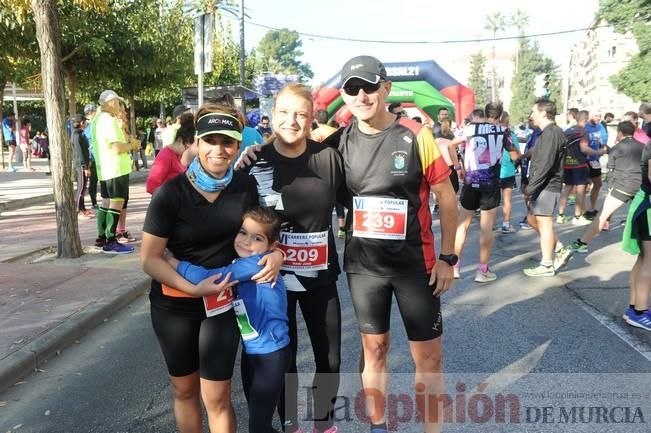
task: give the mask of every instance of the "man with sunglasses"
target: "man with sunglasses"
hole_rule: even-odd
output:
[[[407,118],[397,116],[385,110],[385,101],[391,90],[385,67],[377,58],[361,55],[347,62],[341,72],[341,96],[354,117],[351,124],[337,133],[338,145],[343,157],[347,188],[350,195],[344,266],[362,338],[363,354],[362,381],[367,397],[372,433],[383,433],[387,431],[384,407],[377,407],[374,389],[386,394],[387,357],[390,344],[390,312],[394,294],[408,335],[410,350],[416,366],[416,389],[419,394],[437,395],[443,392],[441,374],[441,345],[442,323],[440,309],[440,295],[450,288],[453,276],[452,269],[458,258],[453,254],[457,215],[455,194],[449,179],[449,168],[439,152],[430,129]],[[441,255],[436,259],[429,207],[430,190],[439,200],[441,232]],[[416,398],[428,432],[440,431],[439,421],[435,419],[432,408],[420,407],[428,399]]]

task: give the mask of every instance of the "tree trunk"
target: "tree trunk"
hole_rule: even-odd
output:
[[[78,85],[78,79],[76,74],[76,70],[74,66],[67,67],[69,68],[64,68],[65,76],[67,80],[68,88],[68,104],[69,108],[68,117],[69,119],[73,117],[77,112],[77,108],[76,93]]]
[[[496,77],[496,55],[495,42],[496,32],[493,32],[493,36],[492,57],[492,87],[491,98],[492,96],[491,102],[496,102],[497,100]]]
[[[131,95],[128,96],[129,104],[129,122],[130,134],[133,136],[138,137],[136,126],[135,100],[135,96]]]
[[[0,76],[0,125],[2,124],[3,118],[2,108],[4,105],[4,90],[6,86],[7,80],[6,76]],[[0,133],[0,154],[1,168],[4,172],[5,168],[4,147],[5,146],[4,139],[4,133]]]
[[[42,79],[51,155],[51,161],[57,228],[57,257],[64,258],[73,258],[81,256],[83,252],[78,231],[76,206],[72,186],[72,151],[67,137],[63,75],[63,68],[61,60],[60,32],[56,8],[56,0],[31,0],[31,6],[33,11],[36,28],[36,35],[40,50]]]

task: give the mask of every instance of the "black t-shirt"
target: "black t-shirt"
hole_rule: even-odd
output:
[[[353,200],[349,203],[347,223],[348,230],[345,253],[344,270],[348,272],[380,276],[394,276],[424,274],[431,272],[436,260],[429,207],[430,186],[447,179],[450,171],[436,144],[430,129],[407,118],[399,118],[386,129],[376,134],[365,134],[360,130],[356,119],[342,132],[339,146],[343,159],[347,188]],[[378,229],[384,233],[367,235],[369,229]],[[398,236],[397,228],[405,231]]]
[[[589,142],[588,134],[585,128],[575,125],[564,131],[567,141],[567,150],[564,161],[564,168],[582,168],[587,167],[587,157],[581,150],[580,143],[583,141]]]
[[[642,154],[641,161],[641,172],[642,188],[647,194],[651,194],[651,182],[649,179],[649,162],[651,159],[651,142],[644,147]]]
[[[273,144],[264,146],[255,163],[248,168],[249,174],[257,180],[260,205],[274,208],[283,220],[282,231],[294,233],[311,233],[328,231],[328,269],[319,272],[316,278],[297,277],[303,286],[307,289],[323,286],[336,280],[340,271],[334,238],[331,228],[332,222],[332,210],[337,200],[337,192],[344,188],[344,180],[342,159],[338,150],[308,139],[306,152],[295,158],[288,158],[277,152]]]
[[[152,197],[145,219],[143,231],[155,236],[168,239],[167,247],[177,259],[208,268],[222,267],[228,265],[236,256],[233,244],[241,224],[243,212],[257,205],[258,198],[255,180],[243,173],[235,172],[230,183],[212,204],[206,200],[192,185],[185,175],[180,175],[161,186]],[[195,313],[204,311],[202,299],[182,298],[174,298],[163,295],[160,283],[153,280],[150,296],[151,303],[164,308],[181,312]]]

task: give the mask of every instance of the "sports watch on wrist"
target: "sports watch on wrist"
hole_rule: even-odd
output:
[[[446,263],[451,266],[455,266],[456,265],[458,261],[458,257],[457,255],[453,253],[454,254],[440,254],[438,258]]]

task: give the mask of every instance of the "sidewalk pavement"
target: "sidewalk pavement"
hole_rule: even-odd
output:
[[[52,177],[46,174],[48,170],[47,160],[42,158],[32,160],[32,165],[35,171],[27,171],[21,168],[15,172],[11,172],[0,170],[0,213],[11,210],[24,208],[53,201],[53,186]],[[130,177],[131,183],[144,182],[149,171],[141,171],[137,172],[133,172]],[[7,165],[8,157],[8,152],[5,150],[5,165]],[[90,203],[88,197],[86,202]]]
[[[142,225],[150,197],[144,190],[143,180],[147,172],[134,173],[130,194],[127,228],[137,239],[135,253],[121,256],[103,255],[92,245],[96,234],[95,220],[79,220],[79,232],[86,254],[77,259],[54,259],[53,254],[56,243],[56,221],[51,195],[51,179],[45,176],[42,161],[37,161],[39,171],[31,173],[0,173],[0,201],[6,210],[0,212],[0,330],[0,392],[38,369],[46,369],[45,362],[69,345],[78,342],[80,338],[137,297],[147,292],[150,279],[140,270],[139,251]],[[498,284],[521,288],[517,296],[528,297],[537,296],[531,287],[564,287],[576,294],[577,308],[587,309],[595,318],[595,326],[606,326],[651,360],[651,333],[625,325],[621,316],[628,302],[628,277],[635,257],[623,253],[619,245],[621,227],[616,224],[626,213],[625,207],[612,218],[614,229],[597,237],[590,247],[591,254],[576,254],[567,267],[554,278],[533,280],[523,275],[521,269],[539,260],[538,237],[531,231],[523,231],[513,234],[502,234],[496,231],[491,268],[499,275]],[[556,228],[560,238],[567,244],[575,239],[586,229],[565,224]],[[469,259],[471,248],[464,255],[461,284],[471,284],[477,261]],[[521,196],[515,195],[513,222],[521,219],[523,206]],[[477,223],[475,219],[468,240],[476,243]],[[576,342],[578,347],[591,342]]]
[[[132,172],[127,221],[127,228],[138,240],[132,244],[136,247],[136,253],[119,256],[106,255],[93,245],[96,235],[96,219],[78,220],[80,236],[86,254],[76,259],[55,259],[57,236],[51,177],[45,175],[47,165],[44,160],[36,160],[36,172],[0,172],[0,330],[0,392],[39,368],[45,369],[44,363],[69,345],[77,342],[81,337],[139,296],[148,291],[150,278],[141,271],[138,254],[144,217],[150,197],[143,189],[148,171]],[[90,200],[86,196],[86,205],[90,209]]]

